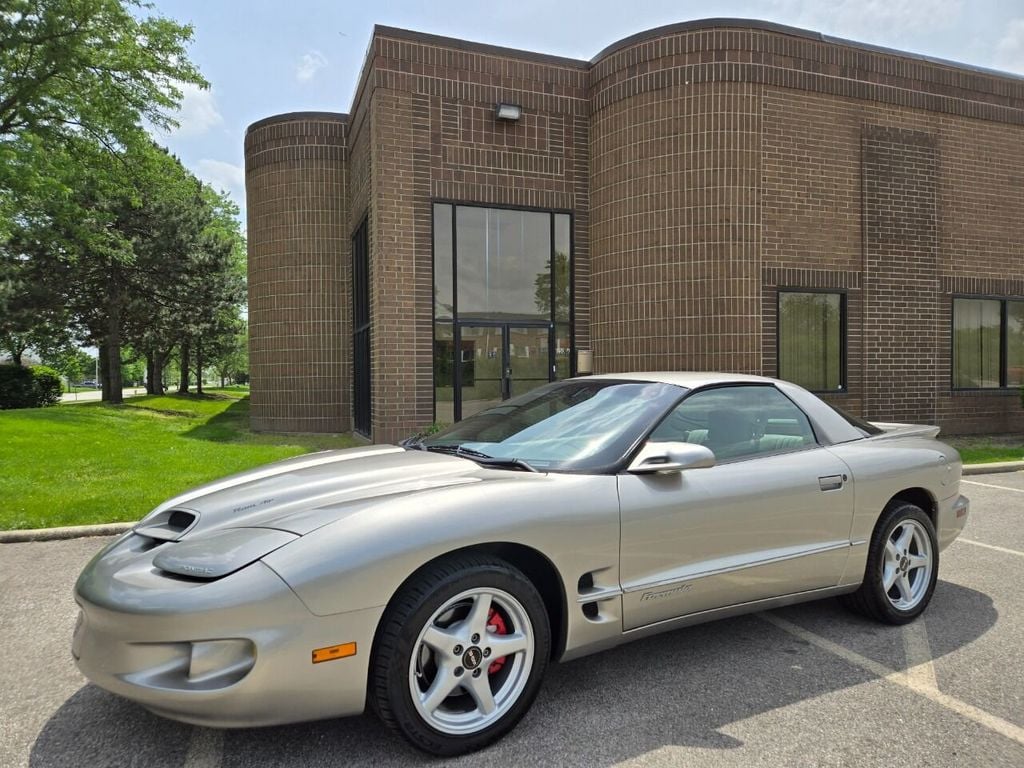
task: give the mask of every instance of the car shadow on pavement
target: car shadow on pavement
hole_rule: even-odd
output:
[[[754,614],[670,632],[569,663],[552,665],[538,700],[517,729],[487,751],[442,764],[472,766],[488,764],[512,765],[607,766],[670,745],[726,750],[742,744],[721,729],[751,717],[873,680],[872,674],[793,635]],[[195,728],[158,717],[89,684],[70,697],[45,725],[31,750],[30,765],[36,768],[123,766],[183,768]],[[271,766],[405,766],[439,762],[413,750],[370,715],[280,727],[216,732],[217,756],[211,764],[208,754],[196,764],[232,768]],[[907,669],[903,629],[881,625],[847,613],[835,600],[828,600],[775,611],[774,615],[896,671]],[[932,658],[938,659],[976,640],[995,624],[997,614],[989,595],[941,580],[925,619]]]

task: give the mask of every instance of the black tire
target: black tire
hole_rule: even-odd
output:
[[[868,555],[863,582],[856,592],[843,596],[841,600],[846,607],[855,612],[883,623],[899,625],[911,622],[927,608],[936,586],[939,562],[938,544],[933,523],[926,513],[914,504],[895,499],[887,505],[874,529],[869,545]],[[884,588],[883,575],[887,544],[897,528],[901,528],[909,521],[913,521],[926,536],[931,566],[927,576],[927,583],[921,585],[923,590],[910,607],[903,609],[894,604],[895,596]]]
[[[548,617],[543,600],[530,580],[514,566],[500,559],[473,555],[460,555],[451,557],[427,567],[403,587],[386,611],[376,638],[370,670],[369,697],[372,706],[382,721],[419,749],[438,756],[450,757],[478,750],[496,741],[512,730],[525,714],[537,696],[550,656],[551,641]],[[517,696],[510,694],[496,720],[473,732],[461,734],[446,733],[430,723],[413,699],[411,678],[415,653],[420,657],[425,651],[417,645],[421,633],[428,625],[435,626],[436,613],[458,596],[475,589],[495,590],[512,597],[525,612],[519,614],[532,625],[533,650],[528,672],[524,667],[529,651],[524,651],[518,686],[523,686]],[[489,686],[493,663],[477,661],[476,673],[486,673]],[[468,690],[457,685],[452,695],[445,699],[442,708],[456,696],[468,697]],[[491,636],[489,627],[479,645],[481,649]],[[468,619],[451,623],[453,629],[468,623]],[[440,668],[435,668],[434,675],[441,675]],[[468,673],[463,680],[470,683]]]

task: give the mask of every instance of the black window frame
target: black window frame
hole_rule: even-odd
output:
[[[839,340],[839,369],[840,383],[839,388],[824,390],[808,389],[811,393],[830,395],[844,395],[849,393],[848,369],[848,289],[842,288],[811,288],[799,286],[781,286],[776,288],[775,337],[775,349],[776,377],[789,382],[781,373],[781,307],[783,294],[792,293],[837,295],[840,297]],[[791,382],[799,386],[803,386],[797,382]]]
[[[951,392],[979,392],[996,393],[1015,392],[1022,388],[1024,384],[1008,384],[1008,360],[1007,305],[1011,302],[1024,304],[1024,297],[981,294],[971,294],[955,293],[950,295],[949,308],[949,341],[950,361],[949,380]],[[969,300],[998,301],[1000,306],[999,374],[999,387],[956,387],[955,324],[956,300]]]
[[[487,321],[477,321],[470,318],[460,321],[458,303],[458,251],[457,212],[459,207],[531,212],[548,214],[550,219],[551,264],[551,318],[549,322],[552,341],[557,334],[558,321],[556,317],[555,306],[556,285],[554,256],[555,252],[555,215],[566,215],[569,219],[569,313],[568,317],[569,335],[569,378],[577,376],[575,290],[576,264],[575,252],[576,248],[575,213],[570,209],[479,202],[447,198],[432,198],[430,202],[431,222],[431,289],[436,285],[435,220],[434,212],[437,205],[447,205],[451,207],[452,257],[452,316],[453,358],[455,350],[461,349],[460,324],[485,325],[495,324]],[[454,423],[460,422],[462,417],[458,391],[461,385],[461,366],[453,359],[452,380],[454,404]],[[433,422],[437,421],[436,371],[432,361],[431,374],[433,410]],[[437,323],[436,302],[431,300],[431,346],[433,350]],[[550,344],[551,364],[553,366],[557,352]],[[525,322],[521,325],[534,325],[539,323]]]

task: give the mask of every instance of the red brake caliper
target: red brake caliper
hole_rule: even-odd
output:
[[[492,607],[490,610],[487,621],[487,631],[492,634],[503,635],[508,634],[508,629],[504,618]],[[491,662],[488,669],[488,674],[493,675],[502,669],[506,661],[506,657],[500,657]]]

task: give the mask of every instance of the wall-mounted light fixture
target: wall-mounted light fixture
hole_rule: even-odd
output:
[[[495,109],[495,115],[498,120],[517,121],[522,117],[522,107],[516,104],[502,103],[498,103]]]

